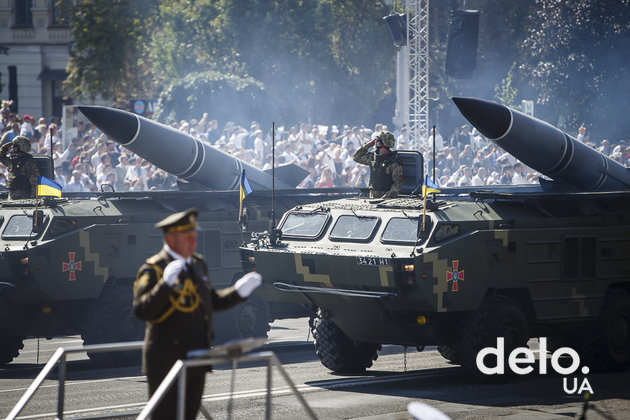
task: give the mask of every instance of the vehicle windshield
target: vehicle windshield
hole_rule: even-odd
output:
[[[373,234],[378,224],[379,219],[375,217],[362,217],[354,215],[343,215],[338,218],[330,234],[331,239],[341,240],[364,241],[368,240]]]
[[[2,238],[8,239],[11,238],[32,238],[36,237],[40,234],[33,231],[33,215],[20,214],[11,216],[6,225],[2,233]],[[43,227],[48,221],[48,217],[45,215],[44,220],[40,220],[39,222]]]
[[[391,218],[387,224],[380,239],[385,242],[414,243],[416,242],[418,235],[418,224],[419,220],[416,218]]]
[[[294,212],[288,214],[280,228],[282,232],[283,236],[289,236],[293,237],[297,236],[314,238],[320,235],[328,218],[327,213],[304,213]]]

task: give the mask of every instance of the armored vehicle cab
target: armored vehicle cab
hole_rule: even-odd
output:
[[[380,200],[353,198],[300,206],[286,213],[281,222],[282,240],[274,245],[262,236],[242,251],[245,269],[254,268],[263,275],[265,287],[259,293],[306,305],[317,314],[311,322],[317,353],[324,365],[333,371],[359,371],[371,366],[380,344],[397,344],[416,347],[435,345],[451,361],[474,369],[476,354],[483,347],[496,346],[496,336],[506,337],[506,350],[527,345],[529,337],[552,337],[557,344],[567,344],[579,350],[591,368],[608,369],[629,366],[630,360],[630,193],[567,194],[475,192],[466,197],[442,196],[435,202],[429,201],[425,211],[421,197]],[[271,293],[273,289],[286,291],[283,295]]]

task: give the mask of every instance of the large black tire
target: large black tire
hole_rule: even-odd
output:
[[[630,294],[621,289],[611,289],[608,293],[603,305],[597,322],[591,331],[583,336],[578,350],[582,359],[581,365],[588,366],[591,371],[598,372],[610,372],[622,370],[630,366]]]
[[[522,309],[516,302],[506,296],[494,296],[485,298],[480,307],[475,313],[466,319],[458,333],[457,354],[460,359],[460,364],[476,378],[499,382],[509,379],[510,371],[506,368],[504,375],[490,376],[483,375],[476,366],[476,358],[479,351],[484,347],[497,347],[497,337],[504,337],[505,350],[504,348],[505,365],[507,368],[507,359],[512,350],[518,347],[527,347],[529,336],[526,319]]]
[[[106,287],[88,315],[86,325],[81,335],[85,345],[108,343],[136,341],[144,340],[145,324],[134,316],[132,305],[133,299],[133,290],[131,284],[119,284]],[[120,366],[137,365],[141,363],[141,350],[132,350],[130,351],[104,352],[88,352],[89,358],[98,365],[107,366]]]
[[[24,337],[20,336],[0,336],[0,365],[8,364],[15,358],[19,355],[19,351],[24,348],[23,341]]]
[[[260,337],[267,338],[270,329],[268,304],[255,294],[251,294],[246,301],[227,311],[216,313],[214,318],[215,334],[215,344],[219,344],[225,341]]]
[[[458,356],[456,347],[452,345],[446,344],[441,344],[437,346],[437,351],[446,359],[453,364],[460,364],[460,359]]]
[[[368,368],[372,366],[373,362],[378,357],[377,353],[381,346],[376,344],[352,341],[329,319],[317,316],[310,321],[317,356],[325,367],[335,372],[344,373],[362,373]]]

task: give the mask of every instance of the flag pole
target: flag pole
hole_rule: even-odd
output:
[[[243,168],[241,175],[239,189],[239,212],[238,221],[240,225],[242,221],[242,213],[243,199],[244,201],[243,194],[243,187],[244,189],[243,182],[243,176],[244,170]]]
[[[422,232],[424,232],[426,228],[425,222],[426,216],[427,194],[428,195],[427,193],[423,193],[423,207],[422,226]]]
[[[37,176],[37,184],[38,184],[36,188],[36,199],[35,197],[36,203],[34,217],[34,227],[38,227],[38,208],[39,198],[38,200],[39,194],[39,172],[36,168],[35,173]]]

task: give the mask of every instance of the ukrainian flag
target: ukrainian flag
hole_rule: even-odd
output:
[[[245,173],[245,169],[243,169],[242,172],[240,180],[240,202],[242,203],[246,196],[250,194],[252,191],[251,187]]]
[[[243,169],[240,180],[239,211],[239,222],[241,221],[243,212],[243,202],[246,196],[250,194],[252,191],[251,187],[245,173],[245,169]]]
[[[48,196],[61,197],[62,193],[62,186],[50,179],[46,177],[39,175],[38,178],[37,192],[37,196]]]
[[[433,182],[431,180],[428,175],[425,175],[425,178],[424,183],[422,186],[422,197],[426,197],[428,193],[437,193],[441,192],[438,185],[437,185]]]

